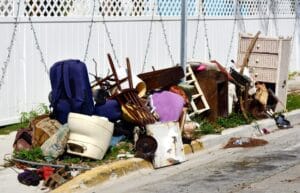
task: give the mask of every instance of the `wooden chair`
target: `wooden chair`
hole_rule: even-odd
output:
[[[96,85],[104,86],[108,89],[116,88],[117,92],[113,93],[111,97],[116,99],[122,107],[123,114],[127,120],[136,124],[143,127],[148,124],[151,124],[157,121],[154,115],[152,115],[150,111],[145,104],[138,95],[136,90],[133,87],[131,68],[129,58],[126,58],[127,72],[127,77],[119,79],[117,72],[110,54],[107,54],[111,70],[112,70],[112,74],[108,76],[103,79],[97,81]],[[121,84],[128,79],[129,88],[125,89],[121,88]],[[109,86],[107,86],[107,82],[110,82]]]

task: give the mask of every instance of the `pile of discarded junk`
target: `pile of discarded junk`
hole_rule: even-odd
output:
[[[119,141],[128,140],[133,142],[135,149],[135,156],[152,161],[154,168],[158,168],[179,163],[185,161],[183,146],[183,141],[193,141],[193,131],[200,125],[191,121],[190,117],[201,115],[214,122],[218,117],[225,117],[234,111],[241,111],[246,119],[249,113],[260,119],[268,116],[272,116],[278,101],[271,89],[267,89],[265,84],[259,81],[254,84],[250,77],[243,74],[247,62],[255,41],[247,51],[245,62],[239,70],[232,68],[229,72],[220,64],[216,61],[205,62],[193,61],[189,62],[185,69],[179,66],[156,70],[136,75],[132,74],[130,62],[127,57],[125,66],[116,68],[110,55],[107,55],[111,71],[111,74],[103,78],[98,77],[96,72],[94,81],[90,82],[86,65],[78,60],[66,60],[55,63],[50,70],[50,77],[52,90],[49,96],[50,105],[52,109],[51,114],[39,116],[31,121],[28,129],[18,132],[14,146],[16,151],[26,148],[41,147],[44,157],[49,163],[65,153],[97,160],[102,160],[109,147],[116,145]],[[66,181],[71,176],[67,174],[68,169],[63,167],[59,169],[43,166],[38,170],[42,175],[46,185],[54,188]],[[33,174],[26,171],[19,177],[20,182],[33,185],[32,179],[39,179],[39,174]],[[287,121],[281,116],[282,121]]]

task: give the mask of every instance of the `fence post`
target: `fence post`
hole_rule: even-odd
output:
[[[187,47],[187,1],[185,0],[181,0],[181,45],[180,54],[180,58],[181,68],[182,66],[184,73],[186,69]]]
[[[298,53],[300,52],[300,19],[299,21],[300,15],[300,0],[296,0],[296,4],[295,7],[296,5],[295,9],[296,7],[295,14],[296,16],[295,17],[296,21],[294,22],[297,22],[295,28],[296,26],[296,32],[298,33],[294,34],[298,37],[296,38],[294,39],[298,41],[295,41],[296,45],[294,49],[296,50],[295,55],[296,53],[296,70],[299,71],[300,71],[300,57]]]

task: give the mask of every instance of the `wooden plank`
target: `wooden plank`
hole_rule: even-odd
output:
[[[184,79],[184,72],[182,68],[183,67],[177,66],[175,67],[174,67],[158,70],[152,72],[148,72],[137,75],[137,76],[145,82],[147,87],[147,90],[152,90],[166,87],[178,84],[183,77]]]

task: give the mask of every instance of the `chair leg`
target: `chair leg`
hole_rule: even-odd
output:
[[[129,88],[132,89],[133,89],[132,75],[130,62],[128,57],[127,59],[126,57],[127,71],[128,76]]]
[[[107,55],[111,69],[116,83],[116,85],[120,92],[122,90],[120,85],[120,81],[117,74],[114,64],[112,58],[110,54],[107,54]]]

